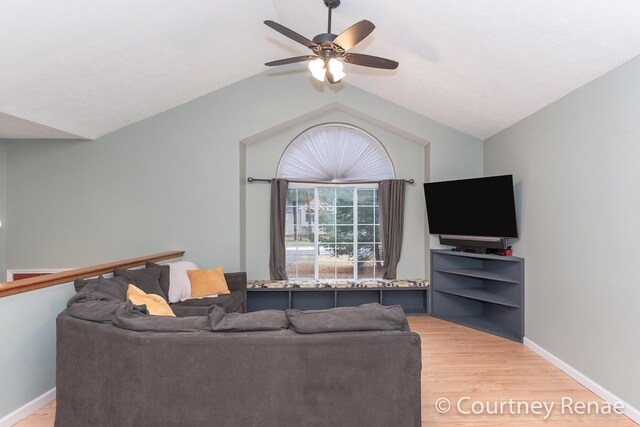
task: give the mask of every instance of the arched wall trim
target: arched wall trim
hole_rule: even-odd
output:
[[[278,164],[277,178],[317,181],[343,182],[358,181],[374,181],[395,178],[395,172],[392,160],[381,142],[371,134],[360,128],[346,123],[324,123],[312,127],[297,135],[285,150]]]

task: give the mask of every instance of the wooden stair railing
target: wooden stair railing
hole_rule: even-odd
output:
[[[156,254],[98,265],[35,277],[0,284],[0,298],[69,282],[79,279],[91,277],[112,272],[115,268],[129,268],[144,265],[148,262],[155,262],[182,257],[186,251],[170,251]]]

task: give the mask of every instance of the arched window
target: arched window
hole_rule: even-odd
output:
[[[361,181],[377,181],[385,179],[393,179],[395,174],[392,162],[383,145],[374,137],[363,130],[351,125],[334,123],[315,126],[298,135],[287,148],[280,161],[277,173],[278,178],[298,180],[340,182]]]
[[[392,161],[381,143],[370,134],[354,126],[336,123],[320,125],[309,129],[296,137],[285,151],[278,167],[278,177],[290,180],[287,197],[285,225],[286,269],[289,279],[366,279],[381,278],[383,255],[380,237],[380,217],[378,199],[378,181],[395,177]]]

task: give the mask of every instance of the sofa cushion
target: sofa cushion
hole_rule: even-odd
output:
[[[74,282],[74,286],[77,292],[68,302],[67,307],[78,301],[98,300],[117,301],[123,302],[126,301],[126,293],[128,284],[126,280],[122,278],[105,278],[101,276],[93,279],[79,279]]]
[[[159,281],[161,270],[157,269],[146,269],[129,270],[125,269],[114,269],[114,277],[124,277],[128,282],[128,284],[133,284],[146,293],[159,295],[166,300],[167,298],[160,286]]]
[[[286,314],[294,330],[299,333],[313,333],[359,331],[385,331],[406,329],[406,316],[400,305],[388,306],[383,306],[377,303],[372,303],[353,307],[343,307],[324,310],[313,310],[303,311],[292,309],[286,310]]]
[[[164,298],[156,294],[148,294],[143,291],[132,284],[129,284],[127,294],[127,299],[135,305],[145,305],[150,315],[175,317],[175,315]]]
[[[180,261],[179,262],[169,263],[170,271],[170,283],[168,299],[170,303],[174,303],[185,300],[191,295],[191,284],[188,275],[187,270],[199,270],[198,266],[192,262]]]
[[[139,306],[135,305],[130,301],[120,305],[116,311],[112,321],[114,325],[120,328],[129,330],[138,331],[169,332],[196,332],[210,329],[207,316],[191,317],[182,317],[150,316],[144,306]]]
[[[170,284],[170,269],[169,265],[162,265],[150,262],[145,265],[147,269],[160,269],[159,285],[167,299],[168,300]]]
[[[204,306],[179,306],[172,303],[170,306],[172,310],[177,317],[202,316],[208,317],[210,311],[210,307]]]
[[[203,298],[189,299],[171,304],[171,307],[207,307],[211,308],[214,306],[219,306],[224,308],[226,313],[241,311],[242,303],[242,291],[233,291],[227,295],[220,295],[216,297],[207,297]]]
[[[266,310],[247,313],[226,313],[222,307],[217,306],[209,313],[209,322],[212,330],[218,332],[237,332],[260,331],[267,331],[285,329],[289,329],[290,323],[284,311],[274,310]]]

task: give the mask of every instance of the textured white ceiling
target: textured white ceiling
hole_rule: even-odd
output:
[[[263,25],[262,21],[270,18],[310,38],[326,29],[326,9],[321,0],[236,0],[232,1],[198,0],[0,0],[0,138],[61,137],[95,138],[265,70],[263,62],[307,53],[306,49]],[[397,2],[377,0],[342,0],[342,5],[334,11],[334,34],[363,18],[376,23],[376,31],[352,51],[387,57],[401,62],[396,71],[382,71],[347,65],[345,83],[354,85],[483,140],[640,53],[640,3],[636,0],[405,0]],[[304,68],[305,64],[291,64],[289,69]]]

